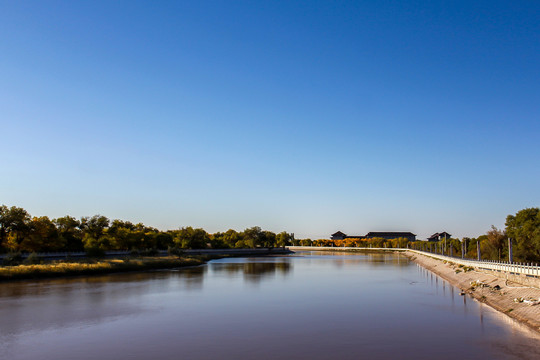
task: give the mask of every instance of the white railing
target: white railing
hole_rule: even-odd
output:
[[[540,267],[538,264],[526,263],[510,263],[487,260],[479,260],[465,259],[422,251],[409,249],[408,251],[428,256],[442,260],[451,262],[465,266],[477,268],[517,274],[521,274],[531,276],[540,277]]]

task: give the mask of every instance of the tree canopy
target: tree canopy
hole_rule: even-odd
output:
[[[515,215],[508,215],[506,222],[506,233],[508,237],[510,237],[515,244],[514,255],[523,261],[538,261],[540,258],[540,208],[527,208],[517,212]]]
[[[170,248],[223,248],[266,247],[285,246],[290,244],[293,235],[283,231],[277,234],[255,226],[240,232],[230,229],[225,232],[210,234],[201,228],[183,227],[176,230],[161,231],[155,228],[139,223],[135,224],[131,222],[117,219],[112,220],[102,215],[97,215],[77,219],[69,215],[51,220],[47,216],[33,217],[23,208],[0,205],[0,252],[86,251],[101,252],[108,250],[140,250],[157,249],[166,250]]]

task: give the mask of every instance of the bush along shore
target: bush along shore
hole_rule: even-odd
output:
[[[215,257],[205,256],[194,256],[184,257],[173,256],[157,257],[150,256],[148,257],[128,257],[120,259],[101,259],[61,260],[45,261],[35,264],[24,264],[0,267],[0,281],[61,277],[87,275],[99,275],[111,273],[175,268],[200,265]]]

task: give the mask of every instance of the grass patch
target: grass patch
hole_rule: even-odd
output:
[[[188,257],[182,257],[168,256],[166,257],[147,257],[116,259],[88,259],[76,261],[53,261],[41,264],[32,264],[0,267],[0,281],[23,279],[28,279],[86,275],[104,274],[117,272],[136,271],[182,267],[199,265],[204,263],[207,260],[200,256]]]

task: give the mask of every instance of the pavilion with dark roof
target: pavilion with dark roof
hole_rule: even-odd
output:
[[[432,242],[439,241],[445,239],[450,239],[452,235],[446,232],[442,232],[440,233],[436,233],[430,236],[427,240],[430,241],[434,241]]]

